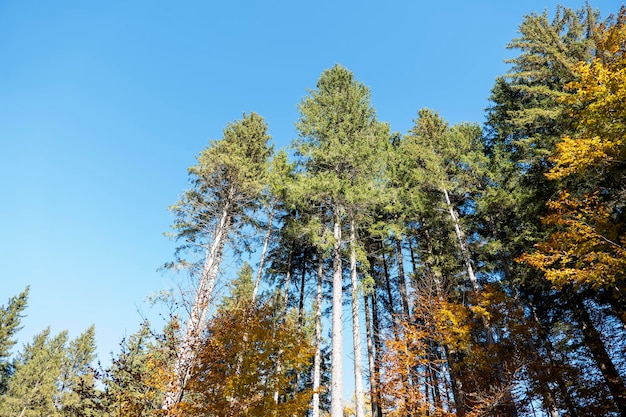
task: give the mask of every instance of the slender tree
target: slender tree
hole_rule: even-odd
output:
[[[343,276],[343,242],[344,226],[349,225],[352,218],[356,219],[357,209],[364,200],[364,195],[375,185],[365,179],[376,151],[382,149],[377,145],[382,137],[388,137],[388,127],[378,122],[370,102],[370,92],[364,85],[355,80],[353,74],[343,67],[337,65],[323,72],[318,81],[316,90],[312,90],[300,105],[301,116],[297,125],[301,139],[295,144],[304,172],[302,182],[307,197],[315,201],[328,212],[331,219],[333,236],[332,360],[331,416],[337,417],[343,414],[342,393],[342,312]],[[357,361],[355,372],[356,388],[360,388],[363,379],[358,363],[361,357],[360,343],[356,343],[354,355]],[[356,393],[358,417],[364,413],[363,392]],[[353,332],[358,332],[358,314],[353,314]],[[353,298],[358,305],[358,298]],[[360,338],[357,333],[355,340]]]
[[[249,211],[255,207],[266,176],[268,159],[272,151],[267,143],[270,138],[264,119],[255,113],[245,114],[242,119],[228,125],[221,140],[211,142],[207,148],[200,153],[197,165],[192,166],[189,170],[193,186],[172,209],[178,218],[173,227],[177,238],[185,242],[182,248],[203,252],[205,256],[198,272],[199,278],[189,318],[186,323],[174,369],[174,378],[167,391],[164,404],[166,410],[170,409],[182,399],[185,385],[192,367],[199,338],[210,306],[224,247],[232,230],[241,228]]]

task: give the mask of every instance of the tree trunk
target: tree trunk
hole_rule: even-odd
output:
[[[363,297],[364,301],[366,334],[368,358],[369,379],[370,389],[370,400],[372,417],[378,416],[378,411],[379,405],[377,397],[378,388],[375,360],[375,355],[374,348],[372,323],[369,298],[369,294],[364,294]]]
[[[340,212],[336,207],[334,222],[333,271],[332,323],[332,343],[331,396],[331,417],[343,417],[343,356],[342,345],[343,341],[342,330],[342,296],[343,292],[342,285],[342,237]]]
[[[298,321],[300,326],[302,326],[304,322],[304,308],[305,292],[307,259],[307,249],[304,249],[302,256],[301,272],[300,293],[299,297],[298,314]]]
[[[456,413],[456,417],[465,417],[466,413],[465,400],[465,395],[461,378],[457,371],[454,369],[454,365],[457,360],[456,353],[450,352],[448,348],[444,346],[444,351],[446,355],[446,359],[448,366],[449,375],[450,381],[455,403]]]
[[[580,295],[570,289],[569,294],[572,300],[572,311],[578,323],[584,339],[585,343],[591,352],[594,360],[601,372],[615,404],[621,416],[626,417],[626,387],[622,378],[615,367],[606,349],[599,333],[595,327]]]
[[[398,341],[399,339],[397,324],[397,319],[394,306],[390,280],[386,259],[384,252],[382,254],[384,271],[385,281],[385,287],[387,294],[387,298],[388,298],[387,302],[389,310],[391,317],[392,329],[394,333],[395,340]]]
[[[288,256],[286,276],[284,290],[284,295],[282,316],[284,317],[287,313],[290,290],[291,279],[292,271],[293,249],[293,245],[292,243]],[[282,368],[282,360],[283,350],[279,349],[276,365],[276,375],[280,375]],[[274,395],[274,400],[275,404],[278,404],[279,398],[279,392],[275,390]]]
[[[408,320],[410,316],[406,282],[405,278],[404,263],[402,249],[402,244],[401,239],[399,236],[395,238],[396,248],[396,253],[398,265],[398,285],[401,301],[402,310],[403,316],[403,320]]]
[[[382,403],[380,395],[380,375],[382,344],[380,333],[380,324],[378,316],[377,287],[377,283],[374,265],[375,260],[370,257],[370,273],[374,281],[374,287],[371,294],[372,308],[371,306],[372,320],[372,328],[371,326],[373,345],[373,367],[370,368],[370,372],[372,373],[374,385],[371,386],[372,394],[372,406],[377,408],[372,408],[372,417],[383,417],[382,410]]]
[[[231,220],[230,204],[226,203],[223,209],[213,235],[213,242],[207,251],[202,273],[195,298],[192,307],[190,317],[186,325],[186,329],[181,342],[174,366],[174,378],[169,384],[164,397],[163,409],[168,412],[182,400],[186,384],[192,371],[196,353],[196,349],[210,304],[212,294],[215,284],[224,246]],[[235,191],[231,190],[228,195]]]
[[[256,300],[261,279],[268,246],[271,235],[272,230],[272,226],[275,210],[275,204],[273,204],[269,215],[266,235],[264,241],[257,272],[255,282],[252,299],[253,303]]]
[[[355,398],[356,412],[356,417],[365,417],[364,391],[363,386],[362,353],[360,331],[357,273],[356,250],[356,228],[354,218],[350,218],[350,262],[351,288],[352,319],[354,355]]]
[[[292,244],[289,251],[287,263],[287,268],[285,281],[284,285],[283,296],[283,308],[282,315],[286,314],[288,307],[289,298],[290,292],[291,278],[292,272],[293,250],[293,244]]]
[[[465,243],[464,237],[461,229],[458,217],[451,202],[447,189],[445,187],[442,188],[448,208],[449,212],[454,224],[456,234],[461,252],[472,288],[475,292],[479,291],[479,287],[478,282],[473,269],[469,252]]]
[[[315,351],[314,358],[313,381],[313,392],[312,417],[320,417],[320,402],[319,393],[321,382],[321,344],[322,322],[322,303],[323,295],[322,291],[323,269],[323,258],[321,253],[318,253],[317,287],[315,310]]]

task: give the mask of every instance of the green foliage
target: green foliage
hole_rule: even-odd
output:
[[[371,202],[380,191],[380,182],[384,177],[386,144],[389,137],[389,126],[377,121],[375,111],[370,102],[371,93],[366,86],[355,80],[353,73],[338,65],[323,72],[317,84],[317,89],[312,91],[299,105],[301,115],[297,125],[300,137],[295,146],[306,174],[301,180],[304,194],[326,206],[341,205],[357,205]]]
[[[6,307],[0,306],[0,395],[4,394],[7,388],[7,384],[13,372],[12,364],[9,360],[12,347],[17,343],[13,336],[21,329],[20,325],[23,311],[26,308],[29,288],[28,286],[23,292],[18,295],[10,298]]]
[[[230,311],[235,311],[249,304],[252,300],[254,288],[253,271],[249,264],[245,262],[240,269],[236,278],[235,278],[228,284],[229,294],[223,297],[221,304],[221,308]]]
[[[189,168],[189,173],[192,184],[192,188],[184,193],[180,201],[169,209],[177,216],[172,228],[174,237],[185,242],[179,250],[198,249],[194,245],[201,244],[217,230],[221,213],[228,213],[227,226],[241,227],[246,220],[248,212],[258,206],[260,196],[265,187],[268,174],[269,159],[273,149],[267,144],[271,137],[267,133],[267,126],[262,117],[255,113],[244,114],[242,119],[228,124],[224,131],[222,139],[211,141],[207,147],[199,153],[197,164]]]
[[[157,415],[161,409],[162,395],[166,385],[166,378],[161,377],[168,372],[168,361],[163,359],[162,355],[171,352],[163,347],[163,342],[167,347],[168,339],[160,341],[155,338],[147,323],[143,323],[139,331],[122,341],[120,354],[113,358],[111,366],[106,370],[101,377],[105,390],[100,399],[103,415],[118,416],[144,417]]]
[[[57,415],[57,410],[53,400],[57,392],[56,384],[59,378],[65,353],[65,344],[67,340],[67,332],[63,332],[52,338],[49,328],[34,337],[32,343],[26,344],[15,360],[15,371],[8,384],[7,391],[0,399],[0,414],[9,417],[38,417],[44,415]]]
[[[57,407],[63,416],[82,416],[86,417],[99,415],[98,410],[98,401],[93,397],[95,392],[95,375],[92,366],[96,357],[95,328],[92,326],[83,333],[69,343],[62,361],[60,377],[57,386],[58,392],[56,396]]]

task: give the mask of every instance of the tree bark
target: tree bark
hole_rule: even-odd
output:
[[[321,344],[322,322],[322,305],[323,295],[322,291],[323,269],[323,258],[321,253],[318,253],[317,286],[315,309],[315,351],[314,358],[313,381],[313,394],[312,417],[320,417],[320,400],[319,393],[321,382]]]
[[[304,312],[305,288],[306,280],[307,254],[308,252],[306,248],[303,250],[302,257],[301,270],[300,291],[298,309],[298,321],[300,326],[302,326],[304,322]]]
[[[223,208],[213,236],[213,242],[207,251],[202,273],[185,332],[183,336],[174,367],[174,377],[168,387],[164,397],[163,409],[169,413],[175,405],[181,401],[184,393],[185,386],[190,376],[195,358],[196,349],[210,304],[212,294],[215,284],[224,246],[231,220],[231,207],[228,200]],[[231,189],[229,193],[229,197],[235,191]]]
[[[379,403],[377,397],[378,387],[375,360],[375,355],[374,348],[372,323],[369,299],[370,295],[364,293],[363,297],[364,301],[366,334],[368,358],[369,379],[370,389],[370,396],[371,412],[373,417],[378,416]]]
[[[384,274],[385,278],[385,287],[387,294],[387,302],[389,310],[391,317],[392,329],[394,333],[395,340],[398,341],[399,339],[397,321],[397,319],[393,302],[393,298],[392,293],[389,273],[387,265],[386,258],[383,251],[382,257],[383,259]]]
[[[372,324],[371,328],[372,332],[373,350],[373,367],[370,363],[370,372],[373,377],[373,381],[374,385],[371,385],[372,395],[372,417],[382,417],[382,404],[380,390],[380,375],[382,344],[380,333],[380,324],[378,314],[377,289],[377,283],[375,269],[374,265],[375,261],[373,257],[369,258],[370,268],[370,273],[374,281],[374,287],[371,294],[371,300],[372,304],[371,308],[372,318]]]
[[[352,326],[353,333],[354,359],[355,393],[356,417],[365,417],[364,391],[363,386],[362,355],[359,312],[358,293],[357,268],[356,255],[356,228],[353,216],[350,220],[350,264],[351,288]]]
[[[621,416],[626,417],[626,387],[623,379],[617,370],[606,349],[599,333],[595,327],[580,295],[570,289],[570,297],[572,301],[572,311],[578,323],[584,339],[585,343],[591,352],[594,360],[602,374],[616,406]]]
[[[465,242],[458,217],[451,202],[447,189],[444,187],[442,190],[444,194],[449,213],[453,221],[457,238],[461,252],[472,288],[475,292],[479,291],[479,287],[477,279],[472,266],[470,255]]]
[[[341,221],[339,209],[336,208],[334,219],[334,233],[333,262],[333,286],[332,309],[332,345],[331,386],[331,417],[343,417],[343,354],[342,345],[343,341],[342,330],[342,296],[343,292],[342,285],[342,240]]]
[[[406,282],[405,278],[404,263],[402,249],[402,242],[399,236],[395,238],[396,248],[396,253],[398,265],[398,285],[401,301],[402,310],[403,316],[403,320],[408,320],[410,316]]]
[[[275,205],[273,204],[269,215],[266,235],[264,241],[257,272],[255,282],[252,299],[253,303],[256,300],[261,279],[268,246],[271,235],[272,230],[272,226],[275,210]]]

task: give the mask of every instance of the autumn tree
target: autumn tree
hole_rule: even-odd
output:
[[[574,315],[580,326],[583,337],[604,379],[616,406],[622,415],[626,415],[626,386],[588,312],[582,297],[591,295],[598,303],[609,302],[612,311],[622,322],[626,322],[626,311],[621,294],[626,287],[625,236],[623,209],[624,172],[623,165],[626,155],[624,122],[626,118],[624,83],[626,30],[623,19],[626,12],[623,7],[614,25],[604,23],[595,28],[597,34],[596,55],[593,60],[580,62],[573,67],[580,79],[567,85],[575,93],[561,100],[571,106],[571,114],[578,124],[576,133],[563,135],[550,159],[554,166],[545,176],[561,186],[560,196],[547,202],[548,211],[541,221],[552,230],[545,240],[535,244],[535,250],[526,253],[518,259],[543,272],[552,285],[567,294],[574,305]]]
[[[312,354],[312,347],[294,317],[284,317],[279,304],[270,299],[252,301],[253,283],[250,268],[243,270],[235,284],[230,288],[234,290],[207,325],[188,386],[188,394],[176,409],[176,413],[187,416],[272,416],[303,415],[310,406],[311,390],[292,391],[293,381],[297,374],[310,365]],[[279,393],[280,400],[276,402],[274,398],[275,391]],[[280,361],[280,368],[275,366]]]

